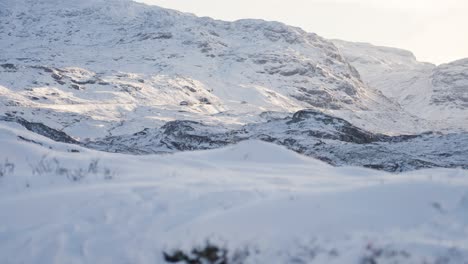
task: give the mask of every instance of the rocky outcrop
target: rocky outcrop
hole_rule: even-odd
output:
[[[372,133],[357,127],[343,119],[312,110],[302,110],[289,117],[283,118],[275,118],[263,123],[248,124],[239,129],[232,130],[219,126],[206,125],[200,122],[184,120],[168,122],[160,128],[154,129],[147,128],[139,132],[129,135],[111,136],[95,140],[79,142],[62,132],[40,123],[30,122],[18,117],[1,117],[3,121],[17,122],[29,130],[60,142],[78,144],[88,148],[109,152],[141,155],[212,149],[218,148],[250,139],[262,140],[284,146],[298,153],[316,158],[336,166],[358,166],[393,172],[401,172],[426,168],[442,167],[447,168],[463,168],[468,169],[468,160],[465,155],[468,151],[468,146],[463,142],[468,142],[468,133],[441,134],[437,133],[427,133],[416,135],[409,135],[391,136]]]
[[[312,110],[304,110],[295,113],[292,117],[273,119],[263,123],[245,125],[241,129],[231,130],[221,127],[210,126],[199,122],[189,121],[177,121],[169,122],[159,129],[146,129],[134,135],[109,137],[84,144],[88,147],[106,151],[139,154],[185,151],[217,148],[249,139],[257,139],[285,146],[290,149],[299,153],[316,158],[336,166],[359,166],[392,172],[400,172],[425,168],[443,167],[450,168],[462,167],[468,169],[468,161],[464,153],[468,153],[468,146],[461,144],[468,140],[468,133],[448,134],[427,133],[418,135],[409,135],[391,136],[372,133],[357,127],[343,119]]]
[[[4,121],[15,122],[21,125],[30,131],[35,133],[46,137],[58,142],[73,144],[79,144],[79,142],[63,132],[49,127],[41,123],[34,122],[30,122],[20,117],[10,117],[0,116],[0,121]]]

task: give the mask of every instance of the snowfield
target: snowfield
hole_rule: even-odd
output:
[[[215,150],[188,152],[166,155],[136,156],[99,152],[52,141],[11,123],[0,122],[0,144],[3,150],[0,154],[2,176],[0,180],[0,254],[3,263],[165,263],[162,252],[202,245],[208,240],[230,250],[230,254],[241,253],[246,256],[242,263],[464,263],[468,261],[468,171],[453,169],[422,170],[398,175],[352,167],[335,168],[319,161],[299,155],[282,147],[259,141],[245,141],[236,145]]]

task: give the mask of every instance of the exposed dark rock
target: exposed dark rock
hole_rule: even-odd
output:
[[[334,98],[326,92],[324,91],[325,92],[318,96],[315,96],[309,93],[310,92],[299,94],[291,94],[290,96],[295,99],[299,101],[304,102],[308,104],[313,107],[322,108],[326,109],[337,110],[341,109],[341,106],[337,103],[339,102],[334,101]]]
[[[33,132],[44,136],[56,141],[65,143],[78,144],[79,142],[69,136],[65,133],[61,131],[51,128],[41,123],[29,122],[21,118],[17,118],[17,122],[22,125],[27,129]]]
[[[61,85],[65,85],[67,83],[61,79],[63,79],[63,76],[59,74],[55,73],[54,72],[51,76],[57,83]]]
[[[41,123],[30,122],[20,117],[4,117],[0,116],[0,120],[12,122],[16,122],[24,127],[28,130],[46,137],[58,142],[68,143],[73,144],[78,144],[80,143],[65,133],[61,131],[51,128]]]
[[[26,138],[22,136],[18,136],[18,140],[19,139],[26,142],[32,143],[38,145],[43,146],[43,144],[39,142],[29,139]]]
[[[64,77],[58,74],[54,73],[50,76],[54,79],[56,80],[60,80]]]
[[[119,85],[122,90],[123,91],[124,91],[131,94],[135,92],[135,91],[139,91],[143,89],[140,87],[128,84],[121,84]]]
[[[199,99],[200,103],[210,105],[211,103],[208,98],[201,98]]]
[[[206,126],[200,123],[192,121],[172,121],[164,125],[161,129],[163,137],[160,141],[170,149],[175,149],[181,151],[189,150],[208,149],[216,148],[228,145],[231,142],[223,140],[216,139],[216,136],[212,136],[208,134],[198,133],[197,128]]]
[[[77,90],[81,90],[81,87],[79,85],[75,84],[71,84],[70,87],[73,89]]]
[[[6,70],[12,71],[16,71],[18,68],[17,69],[16,65],[9,63],[5,63],[7,64],[0,64],[0,67],[4,68]]]
[[[168,32],[157,32],[155,33],[139,33],[134,37],[136,38],[140,41],[148,40],[152,40],[165,39],[165,40],[173,38],[173,37],[172,33]]]
[[[189,86],[185,86],[182,88],[184,88],[194,93],[198,92],[197,91],[197,90]]]
[[[32,66],[32,68],[41,69],[45,72],[48,73],[53,73],[54,71],[54,69],[49,67],[43,66]]]

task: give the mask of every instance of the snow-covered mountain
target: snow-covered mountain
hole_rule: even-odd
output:
[[[359,72],[362,78],[368,85],[381,91],[384,95],[398,103],[408,112],[421,118],[432,121],[434,126],[439,129],[445,128],[467,130],[468,126],[468,59],[464,59],[450,63],[437,66],[429,63],[418,62],[412,52],[393,48],[375,46],[364,43],[355,43],[338,40],[332,41],[342,52],[346,58]]]
[[[467,165],[459,146],[466,142],[466,69],[463,61],[438,67],[417,61],[409,52],[357,43],[327,40],[317,35],[281,23],[258,20],[220,21],[124,0],[61,1],[5,0],[0,3],[0,119],[19,123],[30,130],[57,140],[106,151],[143,154],[215,148],[249,139],[260,139],[276,143],[336,165],[358,165],[394,171],[431,167],[462,167]],[[420,134],[429,131],[442,131],[448,135],[433,133]],[[438,144],[444,144],[443,149],[433,149]],[[299,122],[297,116],[308,116]]]
[[[430,130],[418,120],[408,115],[376,90],[364,84],[359,75],[332,43],[314,34],[279,23],[256,20],[243,20],[232,23],[203,18],[128,1],[49,1],[21,1],[3,1],[2,23],[0,27],[2,70],[0,74],[3,102],[9,112],[23,112],[25,118],[39,120],[55,128],[61,129],[73,136],[83,138],[137,132],[149,126],[160,126],[169,120],[182,119],[202,120],[226,125],[241,124],[257,121],[260,113],[265,111],[292,112],[306,108],[316,108],[355,120],[365,118],[369,127],[380,132],[408,132]],[[405,121],[401,129],[393,129],[381,118]]]

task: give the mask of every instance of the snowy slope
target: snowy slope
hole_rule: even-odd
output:
[[[441,129],[461,129],[466,131],[468,127],[468,60],[465,59],[437,66],[432,64],[419,62],[411,52],[393,48],[375,46],[365,43],[355,43],[338,40],[333,40],[334,43],[353,66],[357,68],[362,78],[368,85],[381,91],[384,95],[398,103],[407,111],[415,115],[433,122],[434,127]]]
[[[466,110],[468,107],[468,59],[463,59],[450,63],[441,65],[436,68],[431,76],[434,89],[434,94],[431,103],[438,105],[443,105],[452,109]]]
[[[245,261],[232,263],[370,263],[372,259],[378,263],[463,263],[468,259],[467,206],[468,173],[462,170],[428,170],[399,175],[395,175],[359,168],[336,168],[268,143],[252,141],[221,149],[160,156],[137,156],[103,153],[49,140],[10,123],[0,122],[0,143],[10,151],[0,153],[1,165],[11,164],[0,179],[0,212],[7,212],[0,218],[0,253],[3,263],[13,264],[20,263],[164,263],[162,252],[177,248],[190,250],[192,246],[203,245],[207,239],[231,249],[230,255],[237,249],[248,253]]]

